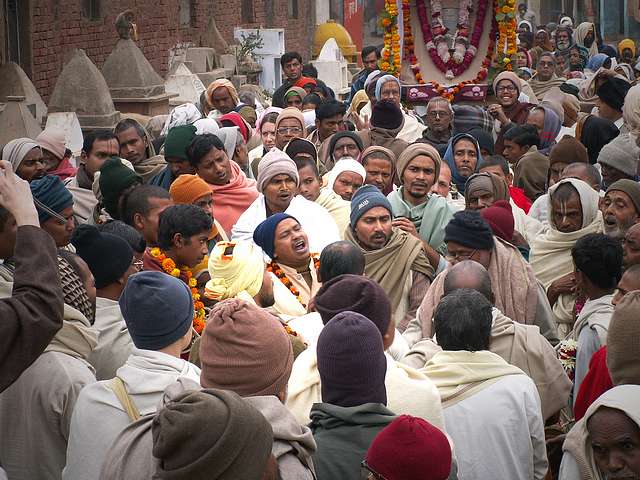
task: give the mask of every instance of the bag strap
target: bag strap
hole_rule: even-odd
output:
[[[132,422],[134,422],[141,418],[141,414],[128,394],[126,390],[125,385],[122,379],[116,376],[108,382],[108,386],[114,393]]]

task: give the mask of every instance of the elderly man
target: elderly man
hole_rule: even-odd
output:
[[[365,271],[368,276],[379,283],[391,299],[394,322],[402,330],[415,317],[415,313],[433,277],[433,269],[430,265],[422,243],[418,238],[397,227],[392,224],[392,206],[380,191],[372,185],[365,185],[356,192],[352,199],[351,206],[350,228],[346,235],[346,239],[359,246],[365,255],[366,263]]]
[[[131,118],[127,118],[120,121],[113,130],[118,139],[120,150],[120,157],[130,161],[138,175],[142,176],[143,183],[150,183],[154,177],[164,170],[166,163],[164,157],[156,154],[151,138],[148,133],[139,122]]]
[[[640,225],[635,224],[628,229],[628,230],[622,241],[623,251],[623,264],[626,269],[633,265],[640,264]]]
[[[492,325],[492,305],[480,292],[468,289],[459,289],[441,299],[435,311],[434,319],[435,333],[443,351],[436,353],[421,370],[434,381],[442,398],[447,431],[456,446],[459,476],[466,479],[511,478],[542,480],[546,476],[548,466],[540,401],[534,382],[518,368],[509,364],[501,357],[489,351]]]
[[[280,112],[276,120],[276,131],[275,147],[283,151],[289,142],[295,138],[306,138],[306,132],[305,121],[301,111],[295,108],[287,107]]]
[[[309,240],[309,248],[314,252],[321,252],[325,246],[340,239],[338,228],[328,211],[316,203],[308,200],[297,194],[299,183],[299,177],[296,165],[286,154],[276,147],[264,156],[259,165],[258,171],[257,188],[260,193],[258,197],[238,219],[232,230],[232,240],[252,240],[256,227],[267,218],[276,213],[286,213],[298,219],[303,229],[307,233]]]
[[[319,160],[327,170],[331,170],[336,162],[345,157],[358,158],[363,149],[362,141],[356,132],[346,131],[339,131],[329,138],[327,148],[321,147],[319,153]]]
[[[437,195],[431,195],[430,191],[439,175],[441,163],[440,155],[431,145],[423,143],[417,143],[408,147],[400,156],[396,164],[397,174],[401,184],[400,188],[390,193],[387,197],[392,206],[394,218],[392,225],[423,240],[425,250],[432,266],[436,269],[442,261],[441,256],[446,250],[444,243],[444,228],[453,216],[453,211],[445,199]]]
[[[552,88],[561,86],[566,80],[565,78],[556,76],[556,59],[553,52],[543,52],[538,59],[537,70],[537,74],[528,82],[539,101],[543,101],[545,96]]]
[[[630,227],[637,223],[640,216],[640,186],[637,182],[627,179],[622,179],[615,182],[608,188],[604,198],[600,205],[604,221],[604,231],[608,236],[621,239],[625,236]]]
[[[638,167],[638,161],[640,157],[640,149],[637,144],[634,136],[627,134],[621,134],[603,147],[598,156],[598,163],[601,166],[602,176],[604,187],[609,187],[615,182],[621,179],[627,179],[635,181]]]
[[[551,310],[544,290],[538,282],[531,267],[523,258],[518,249],[494,236],[490,226],[481,218],[479,213],[474,211],[463,211],[456,213],[445,229],[445,240],[448,251],[447,260],[453,265],[465,260],[474,260],[487,269],[491,278],[496,307],[508,317],[519,323],[538,326],[543,336],[553,343],[557,342],[557,338]],[[409,326],[403,335],[410,346],[423,338],[430,338],[433,334],[432,322],[433,312],[443,295],[444,282],[449,272],[449,268],[437,276],[421,303],[417,318]],[[504,278],[509,278],[510,282],[505,282]]]
[[[424,140],[436,148],[445,148],[452,135],[453,117],[454,116],[453,109],[449,101],[442,97],[436,96],[427,103],[426,122],[427,128],[423,131],[422,136]]]
[[[500,356],[509,363],[523,370],[535,382],[541,401],[542,413],[545,420],[551,417],[567,404],[572,385],[557,357],[556,351],[546,339],[541,335],[538,327],[514,322],[493,305],[492,312],[493,318],[489,350]],[[444,282],[444,297],[459,289],[468,288],[478,291],[493,304],[494,298],[491,279],[486,269],[478,262],[467,260],[454,265],[450,270]],[[426,339],[415,344],[409,353],[401,361],[416,368],[421,368],[440,348],[434,348],[434,340]]]

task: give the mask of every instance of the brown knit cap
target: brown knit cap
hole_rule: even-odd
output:
[[[627,293],[616,306],[609,325],[607,340],[607,365],[614,385],[632,384],[640,385],[640,290]]]
[[[564,163],[568,164],[577,163],[589,163],[588,151],[585,146],[576,139],[576,138],[566,135],[554,146],[552,148],[549,155],[549,161],[550,165],[557,163]]]
[[[215,305],[211,312],[202,337],[200,349],[201,369],[201,385],[205,388],[216,388],[234,391],[242,396],[277,395],[285,390],[291,373],[293,361],[293,349],[284,328],[278,319],[261,308],[240,299],[229,299]]]

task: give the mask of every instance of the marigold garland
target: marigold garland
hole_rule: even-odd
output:
[[[504,69],[511,71],[515,61],[514,57],[517,52],[516,15],[515,0],[495,0],[495,18],[498,23],[498,28],[499,36],[497,46],[497,59],[498,67]]]
[[[300,292],[298,290],[293,284],[281,267],[274,261],[270,261],[272,262],[268,263],[266,269],[277,277],[283,285],[287,287],[289,290],[304,308],[308,307],[302,300],[300,296]],[[320,262],[318,254],[311,254],[311,258],[313,259],[314,265],[315,270],[318,271],[320,267]]]
[[[380,64],[380,69],[394,76],[399,76],[401,66],[400,35],[397,23],[398,11],[395,0],[385,0],[385,7],[380,17],[380,23],[384,30],[384,47]]]
[[[165,255],[160,248],[155,247],[150,250],[150,255],[159,262],[165,272],[173,277],[181,279],[188,285],[193,299],[194,309],[193,327],[199,335],[204,330],[206,313],[204,304],[197,289],[197,281],[193,276],[193,272],[187,267],[178,268],[173,260]]]

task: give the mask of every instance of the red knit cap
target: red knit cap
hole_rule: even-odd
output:
[[[512,243],[514,231],[514,220],[510,203],[504,200],[494,202],[492,206],[481,210],[481,215],[490,226],[495,236]]]
[[[444,433],[423,419],[407,415],[401,415],[380,432],[373,441],[366,455],[366,463],[373,470],[388,480],[404,480],[408,479],[435,480],[444,480],[448,478],[451,470],[452,456],[450,443]]]

